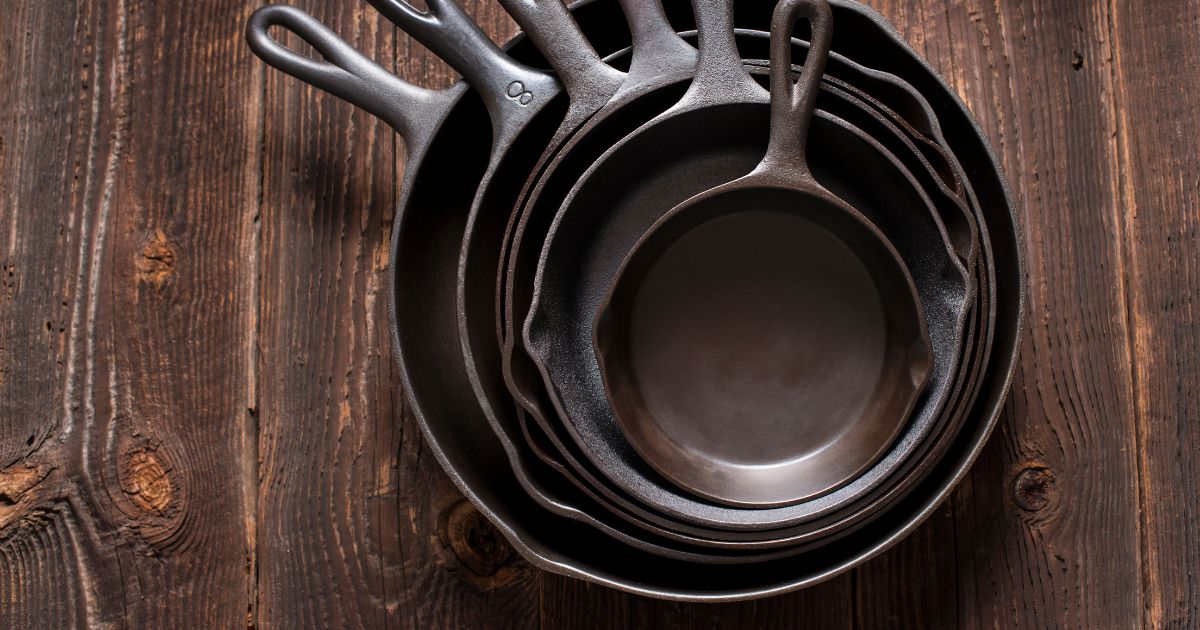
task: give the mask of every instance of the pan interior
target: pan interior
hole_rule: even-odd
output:
[[[843,228],[842,209],[820,197],[789,190],[750,188],[716,194],[669,217],[640,244],[616,282],[634,285],[614,288],[612,303],[598,321],[597,344],[617,418],[636,450],[654,467],[677,484],[717,502],[748,506],[792,503],[824,494],[853,479],[884,453],[907,422],[916,393],[927,374],[931,358],[911,322],[902,322],[893,284],[904,279],[890,258],[873,256],[869,237]]]

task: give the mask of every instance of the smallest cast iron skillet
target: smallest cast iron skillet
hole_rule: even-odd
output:
[[[623,263],[594,323],[594,342],[612,411],[633,448],[664,477],[700,496],[733,506],[760,507],[793,504],[828,492],[856,477],[885,452],[904,425],[932,370],[932,351],[917,293],[907,267],[885,236],[863,215],[815,180],[806,162],[807,135],[829,46],[832,15],[826,0],[784,0],[776,7],[772,30],[771,130],[765,157],[751,173],[701,193],[670,210],[641,237]],[[704,128],[720,122],[709,117],[727,115],[710,90],[700,91],[696,82],[690,95],[704,94],[703,107],[678,106],[643,129],[627,146],[670,146],[679,123]],[[812,43],[799,81],[791,78],[791,30],[801,16],[812,25]]]
[[[853,207],[871,210],[869,216],[897,246],[919,286],[935,350],[933,392],[906,431],[899,448],[888,451],[886,458],[843,491],[793,506],[750,511],[714,505],[683,492],[647,466],[630,447],[613,419],[592,347],[591,323],[620,263],[635,241],[669,208],[693,194],[749,172],[762,158],[766,127],[765,93],[762,105],[734,110],[699,134],[691,126],[676,130],[685,146],[672,145],[671,155],[691,154],[688,163],[654,168],[664,156],[652,148],[639,152],[610,149],[588,172],[555,218],[545,244],[534,283],[536,291],[525,325],[525,348],[541,369],[545,385],[565,428],[582,453],[623,493],[671,518],[708,528],[739,531],[783,529],[825,515],[884,481],[934,428],[957,374],[963,328],[975,289],[927,196],[907,178],[879,160],[874,149],[852,139],[842,140],[825,121],[814,127],[814,137],[824,144],[814,157],[818,181],[831,170],[862,179]],[[706,32],[700,30],[702,49]]]

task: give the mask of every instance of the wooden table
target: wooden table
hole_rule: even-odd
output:
[[[1200,1],[871,0],[960,92],[990,136],[1009,176],[1028,240],[1029,314],[1021,365],[1002,423],[968,479],[927,523],[897,547],[860,569],[802,593],[737,605],[686,605],[653,601],[550,575],[525,564],[457,492],[429,453],[397,387],[386,331],[385,276],[390,223],[404,160],[402,142],[373,118],[262,65],[243,44],[242,27],[261,0],[158,2],[147,0],[9,0],[0,20],[0,627],[596,627],[1191,627],[1200,624],[1200,349],[1197,332],[1200,282]],[[434,87],[451,82],[447,69],[358,0],[293,0],[401,75]],[[467,7],[498,40],[516,30],[493,0],[471,0]]]

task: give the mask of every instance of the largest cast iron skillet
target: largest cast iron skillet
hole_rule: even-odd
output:
[[[819,182],[844,170],[865,178],[847,192],[846,202],[865,213],[891,238],[918,281],[935,351],[935,370],[928,396],[897,448],[891,449],[877,465],[836,492],[792,506],[754,510],[717,506],[702,501],[666,482],[635,453],[613,419],[591,343],[591,323],[620,263],[635,242],[665,211],[695,194],[753,170],[765,143],[766,103],[741,106],[723,116],[720,123],[701,124],[704,134],[687,133],[676,127],[658,143],[670,145],[670,158],[646,149],[633,133],[593,164],[568,195],[551,228],[539,262],[535,294],[525,328],[525,346],[540,369],[554,405],[573,440],[614,485],[641,502],[682,521],[716,529],[769,530],[791,526],[825,515],[882,483],[931,432],[955,380],[963,328],[971,301],[972,284],[927,198],[902,179],[888,179],[886,167],[866,168],[861,163],[871,163],[870,150],[829,135],[829,126],[815,125],[812,157]]]
[[[435,229],[442,220],[462,226],[462,217],[440,215],[434,205],[402,207],[396,217],[390,271],[393,341],[407,399],[433,453],[462,492],[487,516],[527,559],[541,568],[640,594],[691,601],[724,601],[754,598],[790,591],[830,578],[878,554],[913,529],[937,507],[968,468],[991,431],[1008,390],[1021,330],[1024,299],[1023,263],[1020,237],[1004,184],[981,131],[949,89],[901,40],[876,13],[844,0],[833,0],[841,34],[856,41],[856,52],[881,57],[891,71],[898,72],[930,98],[978,194],[980,205],[995,237],[999,295],[1005,308],[998,310],[997,341],[1002,350],[993,354],[982,397],[974,409],[975,420],[924,482],[885,518],[838,542],[793,559],[743,567],[708,567],[656,558],[616,542],[586,526],[541,512],[511,473],[502,450],[475,409],[465,377],[451,365],[438,366],[428,358],[459,356],[452,320],[445,315],[454,302],[449,283],[458,244],[452,230]],[[484,108],[460,83],[442,98],[451,109],[444,113],[437,108],[435,95],[420,93],[427,119],[414,121],[411,126],[427,132],[423,162],[410,165],[410,174],[452,172],[469,182],[486,164],[488,125]],[[603,53],[629,44],[615,37],[621,18],[615,3],[596,2],[571,7],[582,28]],[[515,41],[509,51],[518,58],[536,62],[537,54],[527,41]],[[407,177],[404,189],[439,197]],[[752,9],[739,18],[760,29],[759,18]],[[411,156],[415,145],[415,136],[407,140]]]
[[[682,558],[695,558],[695,554],[684,553],[676,551],[672,551],[674,556]],[[714,562],[715,558],[708,556],[702,558],[708,562]],[[288,10],[271,10],[278,12],[288,13]],[[744,557],[733,557],[742,562]],[[268,16],[269,12],[262,13],[262,17]],[[394,19],[401,20],[397,17],[394,17]],[[650,547],[651,551],[655,547]],[[759,558],[763,556],[755,556]],[[414,163],[419,161],[414,161]]]

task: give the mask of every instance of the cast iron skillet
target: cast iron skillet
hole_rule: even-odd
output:
[[[536,246],[521,248],[521,236],[528,234],[530,243],[540,243],[549,222],[551,200],[542,208],[535,207],[539,201],[560,199],[576,174],[585,169],[607,146],[605,138],[620,138],[668,106],[683,90],[677,85],[665,85],[657,96],[660,104],[653,108],[655,91],[617,112],[624,115],[598,116],[590,121],[584,131],[576,135],[548,169],[522,212],[513,253],[509,257],[506,275],[499,279],[500,292],[506,308],[505,372],[514,396],[538,423],[537,427],[524,426],[537,453],[563,473],[568,475],[564,462],[579,476],[569,475],[580,487],[589,490],[593,488],[635,518],[653,522],[661,526],[701,535],[712,535],[710,530],[696,530],[644,510],[598,480],[585,458],[572,453],[573,442],[556,434],[564,429],[549,420],[543,410],[553,407],[545,398],[535,367],[524,367],[518,335],[512,335],[513,320],[522,320],[530,298],[530,282],[536,262]],[[947,224],[961,226],[954,240],[963,260],[973,267],[975,258],[974,221],[953,192],[940,185],[939,207]],[[854,81],[874,86],[891,81],[902,83],[899,79],[859,67],[836,54],[831,57],[833,71]],[[744,55],[766,54],[766,40],[762,32],[739,31],[739,45]],[[925,151],[934,154],[935,164],[947,164],[948,158],[935,145],[925,147]],[[918,165],[905,161],[916,174],[929,165],[918,158]],[[898,124],[903,124],[889,109],[871,101]],[[717,537],[741,539],[743,535],[718,532]],[[920,111],[919,107],[899,103],[900,109]],[[905,124],[907,131],[921,142],[928,143]],[[853,91],[850,86],[828,78],[831,82]],[[962,188],[957,180],[952,178],[954,189]],[[910,100],[919,96],[902,92]],[[795,46],[808,46],[795,39]],[[871,100],[860,93],[855,93],[864,100]],[[826,99],[826,109],[834,102]],[[939,174],[948,169],[938,168]]]
[[[822,114],[818,128],[818,137],[829,140],[829,145],[836,145],[837,149],[827,154],[845,160],[852,159],[871,165],[871,170],[853,174],[841,173],[842,185],[838,185],[839,174],[836,165],[821,164],[818,174],[822,181],[848,198],[869,199],[869,202],[855,201],[856,207],[880,207],[880,199],[871,197],[877,191],[894,188],[896,184],[879,185],[881,176],[891,173],[905,182],[903,186],[912,189],[907,193],[911,206],[927,203],[923,198],[924,193],[916,189],[917,183],[896,167],[882,162],[878,157],[872,158],[873,153],[882,155],[882,147],[874,147],[868,142],[847,137],[844,131],[839,131],[840,121],[832,116]],[[912,235],[896,239],[911,259],[921,252],[928,252],[931,248],[927,243],[936,241],[939,234],[935,227],[927,230],[923,239]],[[942,353],[938,375],[939,388],[945,387],[954,376],[953,362],[957,361],[958,348]],[[949,328],[952,333],[957,323],[958,314],[933,302],[934,312],[949,314],[938,318],[934,333],[940,339]],[[754,154],[748,153],[739,157],[740,163],[730,162],[723,158],[722,162],[730,165],[730,173],[713,173],[712,178],[717,181],[753,166]],[[950,267],[955,264],[948,254],[935,261]],[[962,289],[962,307],[966,307],[969,300],[969,293]],[[924,286],[931,286],[936,279],[925,273]],[[825,511],[815,514],[813,518],[829,513],[834,506],[821,505]],[[777,538],[780,532],[770,532],[759,537]],[[633,231],[626,237],[636,239],[640,231]],[[597,287],[601,292],[608,283],[598,283]],[[886,231],[893,233],[895,225],[890,225]],[[658,196],[670,194],[657,189]],[[616,260],[610,262],[615,265],[619,262],[619,253]],[[936,412],[929,416],[931,420],[937,416]],[[927,207],[918,211],[930,212]],[[911,449],[915,444],[911,442],[907,446]],[[847,175],[851,181],[845,182]]]
[[[835,492],[798,505],[750,511],[711,505],[673,487],[654,472],[634,452],[613,420],[591,344],[591,322],[621,260],[636,240],[664,211],[694,194],[750,171],[757,162],[766,138],[767,107],[765,103],[744,107],[698,135],[683,129],[671,143],[671,156],[691,156],[687,162],[668,161],[656,168],[662,156],[630,144],[618,144],[592,165],[573,189],[556,216],[539,261],[535,296],[525,324],[525,347],[539,367],[554,405],[573,439],[601,472],[624,492],[678,520],[715,529],[750,530],[779,529],[823,516],[881,483],[933,427],[955,379],[962,334],[973,286],[927,197],[902,178],[888,179],[889,167],[853,169],[856,176],[881,179],[863,182],[845,198],[853,206],[867,212],[902,254],[919,286],[934,348],[935,369],[928,396],[902,441],[867,473]],[[871,148],[838,139],[823,120],[814,129],[814,146],[829,147],[813,155],[818,181],[846,170],[844,165],[873,160]]]
[[[832,112],[840,112],[852,122],[861,125],[865,123],[873,130],[868,134],[899,149],[897,153],[909,156],[903,161],[918,176],[924,171],[923,184],[937,200],[941,212],[965,212],[959,200],[938,181],[928,163],[924,162],[911,141],[894,126],[873,111],[869,117],[858,109],[870,111],[866,104],[858,101],[833,85],[838,85],[853,93],[855,88],[830,78],[832,84],[825,87],[828,95],[840,95],[847,103],[831,97],[823,99],[822,107]],[[623,517],[646,526],[647,521],[660,526],[702,536],[743,539],[742,535],[685,527],[644,510],[605,488],[592,489],[596,478],[585,469],[577,476],[576,471],[569,469],[558,458],[563,456],[556,451],[568,447],[569,439],[560,440],[553,435],[547,436],[539,426],[530,426],[526,423],[522,427],[531,448],[545,461],[569,479],[587,495]],[[775,538],[770,544],[785,544],[797,542],[794,532],[772,532],[771,536]],[[744,46],[745,40],[764,37],[759,33],[743,32],[740,37],[743,50],[754,51],[754,46]],[[756,72],[765,72],[766,62],[748,61],[752,64],[759,63],[764,67],[756,68]],[[581,458],[575,458],[570,464],[575,467]],[[577,135],[573,141],[586,138]],[[597,492],[603,493],[605,497],[597,497]],[[755,534],[756,539],[766,537]],[[539,417],[539,423],[545,422]]]
[[[689,198],[664,214],[638,239],[622,263],[593,323],[593,344],[613,414],[632,447],[661,475],[696,495],[736,507],[759,508],[795,504],[829,492],[857,477],[881,456],[904,426],[932,370],[932,351],[917,293],[904,261],[880,230],[855,208],[817,182],[807,165],[807,136],[829,47],[831,12],[826,0],[781,0],[772,23],[771,123],[766,153],[753,171]],[[701,67],[686,97],[622,144],[629,154],[661,150],[691,130],[721,125],[737,106],[757,102],[757,87],[738,59],[730,8],[725,38],[737,71],[713,75]],[[791,72],[791,31],[802,16],[812,27],[812,44],[799,80]],[[733,87],[743,82],[755,89],[749,94]]]
[[[544,446],[537,444],[538,440],[545,442],[545,437],[537,436],[531,439],[535,446],[539,446],[539,451],[542,456],[545,456],[546,446]],[[562,464],[552,460],[552,458],[548,458],[548,461],[558,468],[563,470]],[[828,533],[829,528],[824,528],[821,532]],[[855,518],[851,518],[851,521],[857,520],[857,514]],[[777,533],[772,533],[772,535],[780,535]],[[789,539],[793,541],[797,539]]]
[[[802,528],[792,528],[765,533],[753,532],[725,532],[692,528],[685,530],[675,523],[649,513],[619,496],[611,500],[612,492],[602,492],[605,496],[598,496],[599,491],[576,477],[573,471],[559,461],[555,449],[564,446],[561,442],[551,445],[540,427],[524,425],[523,429],[531,449],[546,462],[572,481],[590,499],[587,503],[595,502],[644,529],[675,540],[686,540],[673,535],[670,530],[677,529],[695,535],[722,539],[720,543],[713,542],[705,546],[718,546],[738,549],[795,546],[806,541],[819,541],[857,523],[878,510],[880,501],[839,511],[831,516],[807,524]],[[884,128],[885,132],[872,137],[886,141],[889,134],[898,135],[900,131],[893,126]],[[871,117],[860,112],[854,117],[866,121],[873,121]],[[853,183],[835,181],[833,185],[853,188]],[[836,104],[834,98],[827,98],[824,107]],[[583,511],[596,515],[596,509],[585,506]],[[883,492],[875,491],[871,498],[882,496]],[[942,424],[948,419],[948,413],[943,413]],[[765,72],[765,68],[755,68],[756,72]],[[844,104],[841,109],[854,110]],[[597,520],[606,520],[597,515]],[[864,110],[866,105],[858,103]],[[580,504],[577,498],[573,503]]]
[[[990,433],[1008,391],[1020,337],[1025,292],[1021,239],[1004,184],[982,133],[950,89],[902,41],[876,13],[846,0],[833,0],[840,33],[854,44],[842,48],[835,37],[834,48],[877,58],[872,64],[900,74],[929,98],[978,195],[981,216],[989,221],[995,247],[998,297],[997,344],[972,422],[926,479],[884,518],[836,543],[792,559],[748,566],[708,567],[653,557],[618,543],[584,525],[541,512],[512,475],[500,447],[475,409],[467,382],[448,365],[423,365],[429,357],[459,355],[452,325],[445,313],[453,308],[451,281],[463,218],[438,214],[436,206],[416,204],[421,213],[402,206],[396,218],[390,272],[394,347],[410,409],[427,438],[431,450],[462,492],[485,514],[529,561],[544,569],[636,593],[663,598],[696,601],[725,601],[755,598],[794,590],[832,577],[882,552],[917,526],[941,503],[965,472]],[[412,172],[452,172],[468,181],[487,164],[487,116],[479,101],[460,84],[452,89],[451,110],[443,114],[432,103],[436,95],[420,94],[430,118],[409,125],[428,133],[422,164],[409,166]],[[571,7],[586,35],[605,53],[629,44],[616,37],[621,19],[614,2],[594,2]],[[742,25],[760,28],[762,6],[743,4]],[[519,39],[511,45],[511,53],[522,60],[537,61],[532,45]],[[405,181],[408,198],[454,190],[425,191],[409,177]],[[458,221],[458,236],[438,225]],[[414,153],[415,137],[409,139],[410,155]],[[465,209],[470,199],[458,199]]]
[[[392,11],[392,18],[399,20],[402,18],[400,17],[396,17],[395,11],[393,9]],[[265,17],[265,15],[267,13],[263,13]]]
[[[714,599],[745,598],[794,588],[796,583],[785,581],[774,587],[762,587],[788,573],[787,567],[779,569],[781,575],[774,575],[772,565],[762,565],[754,574],[742,574],[731,578],[732,571],[720,577],[698,570],[672,569],[666,564],[656,565],[650,586],[641,582],[633,583],[611,572],[596,575],[597,565],[589,565],[587,575],[598,581],[653,595],[689,599]],[[800,584],[816,582],[846,567],[837,558],[857,558],[876,553],[913,525],[907,521],[899,526],[890,520],[884,524],[879,523],[832,547],[797,558],[795,562],[813,562]],[[978,443],[985,437],[994,421],[993,414],[974,426],[978,430],[964,435],[956,448],[961,455],[956,461],[944,463],[934,470],[934,478],[950,476],[948,483],[952,483],[977,452]],[[997,188],[991,191],[1003,193],[1002,182],[976,130],[971,130],[969,118],[959,109],[957,115],[972,134],[977,144],[973,162],[967,161],[968,170],[973,165],[972,175],[980,181],[990,178]],[[916,510],[909,515],[921,519],[945,494],[945,486],[927,484],[917,489],[926,492],[924,496],[913,495],[896,509]],[[1001,194],[990,198],[982,196],[989,218],[1000,223],[1016,237],[1016,233],[1006,198]],[[991,381],[992,395],[987,404],[987,414],[992,414],[1003,397],[1009,376],[1014,347],[1010,347],[1009,358],[999,364],[1003,371],[998,379]],[[1019,248],[1000,252],[1002,262],[1007,255],[1016,288],[1021,289]],[[1015,336],[1019,331],[1023,291],[1015,293],[1014,320],[1006,324]],[[941,97],[953,101],[946,88],[931,78]],[[870,545],[861,555],[855,549],[855,542]],[[883,536],[883,542],[871,544],[864,541]],[[900,46],[893,35],[891,47]],[[662,581],[669,581],[672,585],[665,588]],[[714,581],[733,591],[713,585]],[[912,54],[899,47],[900,54]],[[573,564],[576,569],[580,561],[577,557]],[[621,565],[604,563],[612,568]],[[896,527],[902,527],[899,532],[892,531]],[[877,32],[888,35],[877,27]],[[576,553],[584,550],[572,548]],[[731,580],[744,580],[741,584]]]
[[[906,156],[901,161],[922,163],[911,140],[902,134],[890,120],[877,120],[856,109],[868,110],[867,105],[832,85],[826,85],[827,97],[839,93],[845,104],[833,98],[825,98],[822,104],[827,111],[847,117],[848,122],[861,126],[870,137],[891,145],[898,156]],[[570,478],[582,489],[591,496],[595,495],[594,489],[576,478],[575,471],[567,468],[558,458],[562,456],[557,450],[569,448],[569,438],[548,437],[543,433],[542,428],[525,426],[524,430],[532,448],[548,463]],[[956,206],[958,202],[949,192],[939,188],[941,183],[933,184],[928,180],[936,180],[936,176],[928,170],[923,171],[906,164],[910,171],[920,179],[925,190],[942,205]],[[655,520],[655,515],[648,515],[618,496],[613,500],[631,512],[627,517]],[[971,309],[971,325],[966,329],[972,334],[964,342],[964,349],[969,353],[973,348],[977,309]],[[939,419],[935,430],[939,430],[951,420],[949,406]],[[956,381],[955,392],[959,391],[964,381],[960,378]],[[964,361],[964,370],[974,366],[970,361]],[[849,514],[848,510],[840,510],[838,514]],[[958,401],[957,395],[952,395],[951,400]],[[848,90],[854,90],[849,86],[843,86]],[[750,59],[747,64],[757,63]],[[858,503],[851,506],[858,509]],[[762,67],[755,70],[761,73]]]
[[[962,134],[956,141],[971,150],[961,156],[967,171],[981,189],[979,197],[984,217],[993,222],[993,233],[998,229],[1004,232],[995,242],[1001,282],[996,285],[1003,291],[1008,288],[1008,301],[999,312],[1004,352],[993,355],[992,368],[1000,371],[985,383],[989,392],[976,409],[982,415],[971,431],[963,435],[954,447],[957,457],[944,461],[933,470],[932,478],[895,509],[908,511],[899,525],[892,519],[875,525],[836,545],[798,558],[795,562],[812,562],[801,580],[783,580],[772,586],[764,586],[787,574],[786,568],[775,576],[769,566],[762,566],[754,575],[726,573],[723,579],[701,571],[675,570],[664,564],[657,567],[649,584],[639,581],[632,583],[620,575],[607,571],[597,575],[597,564],[588,565],[583,575],[591,579],[630,590],[665,597],[695,600],[740,599],[789,590],[824,579],[845,569],[850,563],[878,553],[914,526],[914,522],[928,515],[970,463],[995,422],[995,414],[1006,393],[1020,330],[1024,293],[1018,231],[1007,201],[1003,182],[978,130],[949,90],[898,39],[876,15],[869,14],[859,34],[883,38],[884,55],[907,61],[913,72],[906,79],[926,86],[925,93],[938,101],[944,125],[952,121]],[[715,586],[705,580],[717,580],[723,586]],[[580,561],[577,557],[572,567],[578,570]],[[610,568],[621,565],[604,562]]]
[[[773,540],[768,542],[768,544],[757,544],[757,542],[738,542],[738,544],[731,544],[731,542],[715,542],[715,544],[706,544],[702,541],[698,541],[690,536],[671,535],[670,533],[666,533],[667,537],[673,540],[691,542],[691,544],[700,544],[706,546],[719,546],[727,548],[734,548],[777,547],[789,545],[793,545],[797,542],[816,538],[816,534],[808,535],[793,535],[791,539]],[[601,523],[597,523],[594,521],[604,521],[605,517],[592,518],[586,513],[599,514],[594,508],[589,510],[587,505],[583,505],[582,510],[573,512],[585,521],[590,522],[601,528],[608,529]],[[511,456],[516,447],[510,445],[511,439],[503,427],[497,427],[498,435],[505,443],[505,448],[509,451]],[[630,519],[649,532],[655,532],[655,528],[648,527],[635,517]],[[560,503],[560,499],[555,499],[552,493],[546,493],[545,502]],[[541,456],[546,458],[552,465],[557,464],[551,458],[546,456],[544,449],[539,448],[538,451]],[[833,527],[822,529],[820,533],[827,534]],[[569,502],[575,505],[580,505],[577,499],[573,502]],[[555,511],[566,511],[565,506],[560,506],[560,510]],[[530,491],[536,490],[536,487],[531,487],[527,485]],[[533,438],[529,440],[536,446],[538,446]],[[607,505],[607,509],[612,509],[612,505]],[[514,460],[515,466],[520,461]],[[701,532],[700,535],[708,534],[706,532]],[[615,528],[620,528],[619,522]],[[582,486],[587,493],[586,486]],[[661,530],[655,533],[662,534]],[[559,469],[563,468],[559,466],[555,467]],[[708,562],[714,562],[710,558]],[[518,474],[529,474],[518,472]]]

